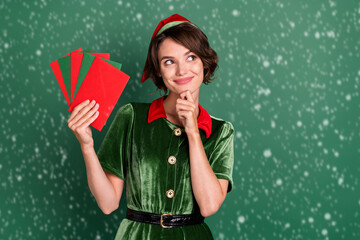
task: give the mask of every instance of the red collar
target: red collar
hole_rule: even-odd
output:
[[[159,118],[167,118],[163,104],[163,101],[165,96],[162,97],[157,99],[153,101],[152,102],[149,109],[148,118],[148,123],[149,123]],[[197,120],[198,126],[200,129],[204,130],[206,134],[206,138],[210,137],[212,126],[212,121],[210,116],[206,110],[199,104],[199,108],[200,112],[199,116]]]

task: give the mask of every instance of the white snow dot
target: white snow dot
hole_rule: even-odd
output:
[[[19,182],[22,181],[22,177],[23,176],[19,175],[17,176],[16,177],[16,178]]]
[[[240,132],[236,132],[236,136],[237,138],[241,138],[242,137],[242,133]]]
[[[320,38],[320,33],[318,32],[315,33],[315,38],[318,39]]]
[[[322,235],[326,236],[328,233],[327,229],[322,229],[321,234],[322,232]]]
[[[5,49],[9,48],[9,44],[7,43],[5,43],[4,46]]]
[[[323,125],[326,126],[330,125],[329,124],[329,120],[328,119],[324,119],[323,121]]]
[[[304,174],[305,177],[308,177],[309,176],[309,172],[305,171]]]
[[[237,10],[235,9],[232,11],[232,15],[236,17],[240,15],[240,12]]]
[[[245,217],[244,216],[240,216],[239,215],[238,220],[240,223],[244,223],[245,221]]]
[[[344,180],[341,176],[338,180],[338,184],[341,185],[343,184]]]
[[[308,220],[309,223],[313,223],[314,221],[315,220],[311,217],[309,217]]]
[[[263,63],[264,68],[265,67],[269,67],[270,64],[269,61],[265,60]]]
[[[271,157],[272,154],[270,149],[266,149],[263,153],[264,157],[268,158]]]
[[[324,216],[324,217],[326,220],[330,220],[331,218],[331,217],[330,213],[326,213]]]
[[[327,34],[328,37],[331,38],[335,38],[335,33],[332,31],[328,31]]]
[[[141,13],[137,13],[136,16],[136,17],[139,21],[140,19],[141,21],[142,15]]]
[[[278,186],[282,185],[282,180],[281,179],[277,179],[276,182],[276,183]]]
[[[349,94],[347,94],[345,98],[346,98],[347,101],[350,101],[351,99],[351,95]]]
[[[36,50],[36,54],[37,56],[41,56],[41,50]]]
[[[259,104],[257,104],[254,106],[255,110],[259,111],[261,109],[261,105]]]
[[[174,6],[172,5],[170,5],[169,8],[170,11],[174,10]]]
[[[298,127],[301,127],[302,126],[302,122],[300,121],[298,121],[297,124]]]

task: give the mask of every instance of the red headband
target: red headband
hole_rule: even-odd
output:
[[[151,41],[154,38],[159,34],[168,29],[184,22],[187,22],[191,23],[189,20],[177,14],[175,14],[161,21],[160,22],[157,26],[152,36]],[[144,69],[141,81],[142,82],[146,81],[149,77],[147,73]]]

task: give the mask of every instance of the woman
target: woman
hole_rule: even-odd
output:
[[[89,187],[102,211],[107,215],[118,208],[125,182],[128,211],[117,232],[116,239],[213,239],[211,232],[203,219],[217,212],[232,187],[233,147],[233,128],[230,123],[210,116],[199,104],[199,90],[202,83],[208,83],[217,66],[217,56],[215,51],[210,48],[207,38],[200,29],[183,17],[176,14],[160,22],[152,37],[142,79],[143,82],[149,77],[153,80],[157,87],[169,94],[155,100],[151,104],[143,103],[130,103],[120,108],[97,154],[95,153],[91,130],[89,126],[98,116],[98,103],[87,101],[79,104],[72,113],[68,121],[69,126],[76,136],[80,143],[85,162]]]

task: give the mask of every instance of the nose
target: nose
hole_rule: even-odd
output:
[[[186,74],[188,70],[188,67],[186,63],[178,62],[177,66],[176,67],[176,75],[181,76]]]

